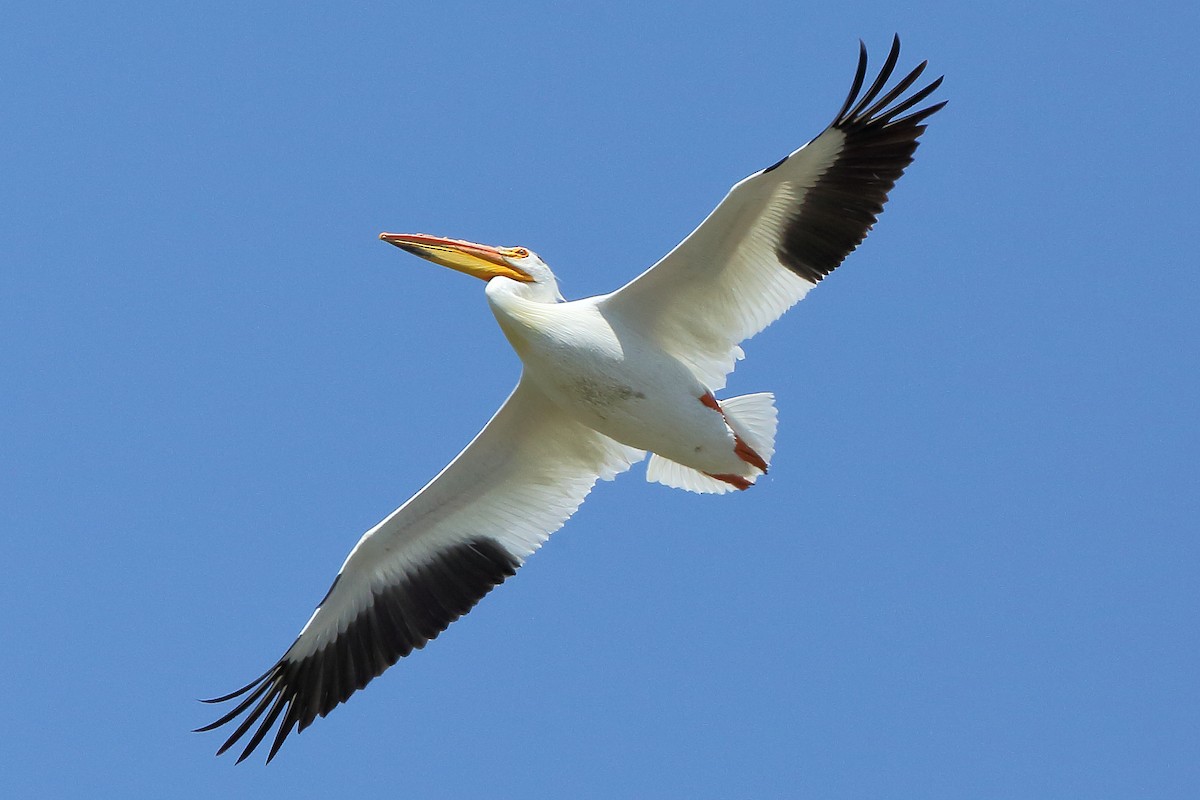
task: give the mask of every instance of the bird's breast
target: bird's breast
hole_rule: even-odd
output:
[[[705,408],[699,398],[708,391],[683,364],[635,330],[607,320],[593,303],[581,302],[535,307],[513,304],[496,309],[497,320],[524,363],[526,376],[560,407],[578,421],[626,445],[657,452],[670,443],[688,442],[688,451],[716,446],[728,435],[721,416]]]

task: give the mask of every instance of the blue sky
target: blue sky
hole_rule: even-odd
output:
[[[0,549],[6,646],[1,649],[0,794],[7,796],[239,797],[380,794],[414,797],[1189,797],[1200,783],[1198,466],[1197,101],[1195,4],[996,3],[641,4],[566,10],[561,4],[448,3],[430,12],[387,3],[298,9],[285,4],[8,4],[0,22]],[[643,482],[641,468],[599,488],[566,528],[477,610],[300,736],[268,767],[212,757],[221,737],[188,732],[212,717],[194,698],[223,693],[261,673],[290,643],[357,537],[417,489],[468,441],[513,386],[520,366],[489,316],[479,283],[398,252],[375,239],[380,230],[423,231],[538,250],[572,298],[606,291],[628,280],[685,236],[735,182],[816,135],[842,103],[861,36],[878,62],[898,30],[904,67],[928,58],[948,100],[867,243],[786,318],[751,343],[728,392],[775,391],[782,417],[772,475],[737,497],[697,497]]]

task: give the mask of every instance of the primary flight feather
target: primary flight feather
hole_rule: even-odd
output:
[[[773,456],[776,414],[770,393],[716,399],[741,352],[739,345],[781,316],[858,246],[873,225],[896,181],[910,163],[926,121],[944,102],[912,110],[939,87],[941,78],[909,93],[926,66],[924,61],[885,92],[900,54],[897,37],[877,77],[863,93],[868,58],[862,45],[853,85],[840,112],[820,135],[785,158],[738,183],[696,230],[654,266],[612,294],[565,302],[549,267],[534,253],[522,247],[495,247],[422,234],[381,234],[381,239],[422,258],[484,279],[490,309],[524,365],[513,393],[476,437],[434,480],[358,540],[327,593],[290,648],[268,671],[238,691],[206,702],[239,702],[201,732],[237,722],[218,755],[250,734],[238,760],[246,759],[278,723],[267,758],[270,762],[292,730],[302,731],[415,648],[421,648],[515,571],[576,510],[598,479],[611,479],[650,454],[646,479],[691,491],[717,493],[747,489],[766,471]]]

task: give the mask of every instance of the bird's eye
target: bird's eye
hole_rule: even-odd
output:
[[[514,249],[515,256],[522,259],[529,256],[529,252],[526,248],[518,247]]]

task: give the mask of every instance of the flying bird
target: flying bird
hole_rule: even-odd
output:
[[[863,93],[868,58],[862,42],[852,89],[831,124],[808,144],[735,185],[711,214],[665,257],[622,288],[605,295],[565,302],[546,262],[526,247],[497,247],[423,234],[381,234],[381,240],[427,260],[483,279],[489,307],[524,365],[517,385],[500,409],[462,452],[418,493],[360,538],[296,640],[270,669],[238,691],[205,702],[241,701],[201,732],[238,722],[218,756],[251,732],[238,761],[256,749],[278,721],[268,763],[293,730],[302,731],[413,650],[421,648],[519,568],[577,509],[598,479],[611,479],[648,455],[647,480],[695,492],[721,493],[747,489],[768,470],[774,451],[776,411],[771,393],[716,398],[743,352],[739,344],[772,323],[839,265],[863,240],[916,149],[927,120],[945,101],[913,110],[939,87],[941,77],[910,93],[927,65],[923,62],[885,92],[900,54],[897,36],[878,75]]]

